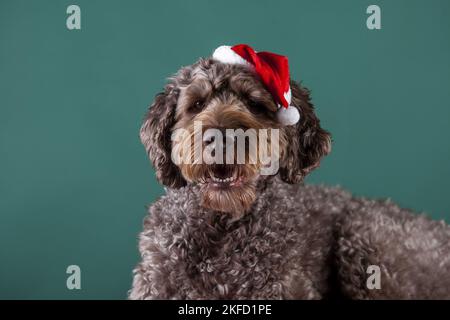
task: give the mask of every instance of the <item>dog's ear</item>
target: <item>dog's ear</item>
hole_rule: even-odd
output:
[[[172,162],[171,155],[172,146],[171,139],[171,130],[175,122],[175,115],[178,96],[178,91],[173,84],[168,84],[163,92],[157,94],[146,115],[140,130],[140,138],[155,169],[157,178],[159,182],[166,186],[174,188],[179,188],[187,184],[183,178],[178,167]]]
[[[320,127],[320,121],[316,116],[314,112],[314,108],[310,100],[309,91],[291,80],[292,104],[299,109],[300,119],[298,123],[284,128],[288,143],[282,158],[280,168],[280,176],[284,182],[295,183],[299,182],[310,172],[320,164],[320,159],[331,151],[331,137],[329,133]]]

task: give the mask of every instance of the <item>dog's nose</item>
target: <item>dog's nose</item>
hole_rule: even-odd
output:
[[[203,143],[206,147],[207,146],[214,143],[215,142],[217,133],[212,130],[206,130],[204,134],[203,135]]]
[[[224,148],[230,145],[230,146],[234,144],[236,138],[233,132],[235,131],[227,132],[227,130],[223,128],[215,128],[213,129],[209,129],[204,132],[203,137],[203,145],[206,146],[210,145],[214,147],[216,143],[220,146]],[[221,141],[222,141],[222,144],[216,142]]]

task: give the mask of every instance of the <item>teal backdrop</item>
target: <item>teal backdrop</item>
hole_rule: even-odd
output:
[[[263,1],[174,1],[102,1],[98,0],[42,1],[0,0],[0,299],[124,299],[131,284],[133,267],[138,262],[137,239],[148,205],[164,192],[156,178],[138,138],[138,131],[146,108],[171,74],[222,44],[248,43],[258,49],[282,53],[289,56],[292,76],[312,90],[312,96],[323,125],[334,135],[333,152],[323,162],[320,168],[308,178],[308,182],[343,186],[358,195],[392,199],[401,205],[450,222],[450,18],[450,1],[446,0]],[[81,30],[67,30],[66,25],[66,9],[72,3],[81,7]],[[381,6],[382,30],[368,30],[366,9],[371,3]],[[66,268],[73,263],[81,267],[81,290],[68,290]]]

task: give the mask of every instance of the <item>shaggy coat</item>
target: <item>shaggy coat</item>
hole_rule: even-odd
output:
[[[389,201],[378,201],[352,197],[349,193],[341,189],[319,186],[289,185],[276,178],[268,182],[257,198],[251,212],[235,222],[229,216],[200,207],[198,190],[194,185],[178,189],[168,189],[166,194],[151,206],[141,234],[139,246],[143,260],[135,270],[131,299],[310,299],[333,298],[374,299],[450,299],[450,228],[442,222],[435,222],[401,208]],[[367,285],[370,274],[366,271],[370,265],[380,266],[380,289],[369,289]]]
[[[436,222],[399,207],[391,202],[356,198],[343,189],[303,185],[303,177],[319,165],[320,158],[330,152],[331,142],[329,133],[321,128],[307,90],[295,83],[291,83],[294,106],[298,108],[301,118],[297,125],[280,128],[285,139],[282,143],[280,169],[276,175],[262,177],[257,174],[257,167],[231,168],[247,179],[240,186],[216,190],[206,178],[217,173],[215,167],[176,166],[171,160],[172,132],[177,127],[190,128],[194,119],[201,118],[211,125],[246,127],[252,124],[263,127],[277,126],[273,119],[274,106],[269,94],[250,71],[241,66],[226,65],[210,59],[202,59],[195,64],[181,69],[169,82],[150,107],[141,129],[141,139],[156,171],[156,177],[166,188],[166,194],[150,206],[140,238],[139,247],[142,259],[134,271],[134,279],[129,299],[306,299],[339,298],[362,299],[417,299],[450,298],[450,228],[443,222]]]

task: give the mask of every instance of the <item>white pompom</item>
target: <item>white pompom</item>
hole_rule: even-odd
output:
[[[289,106],[288,108],[280,107],[277,111],[277,120],[282,124],[286,126],[295,124],[299,121],[300,117],[300,115],[297,108],[293,106]]]

